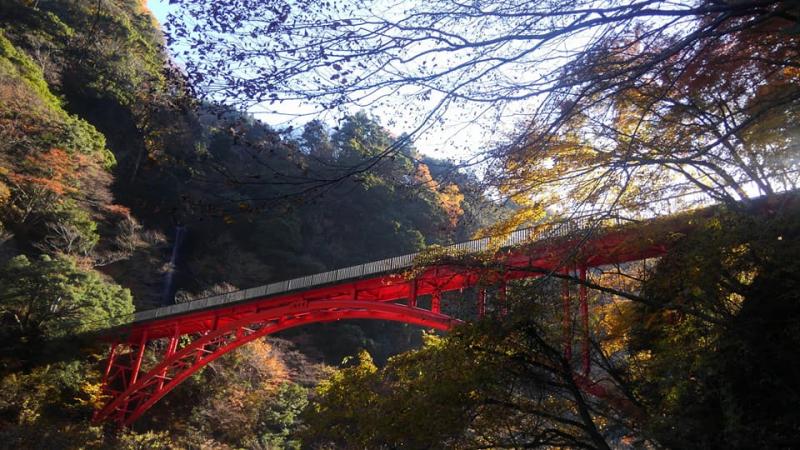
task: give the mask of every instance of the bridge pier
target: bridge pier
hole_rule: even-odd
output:
[[[581,370],[584,376],[588,375],[590,370],[590,362],[591,348],[589,324],[588,297],[588,290],[585,284],[587,277],[587,267],[581,266],[576,269],[578,281],[578,306],[581,348]],[[573,329],[573,325],[572,304],[570,296],[570,282],[567,278],[562,281],[562,290],[563,320],[562,324],[563,330],[564,348],[563,350],[565,359],[571,360],[573,355],[572,350],[572,343],[574,334]],[[570,271],[564,271],[564,275],[570,275]]]
[[[486,289],[478,289],[477,296],[477,315],[479,319],[483,319],[485,315],[486,297]]]
[[[417,280],[415,279],[409,282],[409,296],[407,302],[408,307],[413,308],[417,308]]]
[[[589,321],[587,286],[585,286],[587,270],[585,266],[581,266],[579,270],[579,279],[581,282],[579,286],[579,302],[582,337],[582,368],[584,376],[588,376],[590,369],[590,344]]]
[[[567,279],[562,279],[562,324],[563,354],[565,359],[569,361],[572,359],[572,321],[570,291],[570,281]],[[566,270],[563,273],[568,276],[570,271]]]
[[[106,386],[109,379],[111,372],[113,366],[114,368],[114,361],[116,356],[117,350],[119,344],[115,342],[111,346],[108,357],[102,380],[102,386]]]
[[[136,350],[136,356],[133,362],[131,369],[131,374],[129,384],[133,384],[137,381],[143,358],[145,349],[147,344],[147,331],[145,330],[142,334],[140,341]]]
[[[178,344],[180,336],[179,328],[176,326],[173,334],[170,338],[169,342],[165,351],[164,358],[162,359],[168,359],[174,354],[177,349]],[[165,366],[158,375],[159,381],[158,380],[157,391],[163,389],[164,384],[167,379],[167,369]]]
[[[502,279],[498,288],[497,301],[498,299],[498,310],[501,316],[505,316],[508,312],[507,297],[507,285],[505,277],[505,273]]]

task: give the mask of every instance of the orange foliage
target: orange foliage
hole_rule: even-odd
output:
[[[67,193],[76,191],[80,169],[87,167],[91,163],[84,155],[71,155],[60,149],[54,148],[48,151],[26,156],[24,165],[28,170],[42,175],[34,175],[27,173],[9,173],[9,179],[16,184],[30,184],[52,192],[58,195],[63,195]]]
[[[447,214],[449,223],[454,228],[457,224],[459,219],[464,212],[461,206],[464,197],[456,184],[442,185],[434,180],[427,165],[421,163],[417,165],[417,170],[415,175],[415,179],[418,184],[430,190],[436,194],[437,201]]]
[[[437,183],[433,179],[430,173],[430,171],[427,165],[420,163],[417,166],[417,170],[415,175],[415,179],[417,183],[430,189],[433,190],[436,188]]]
[[[263,340],[256,340],[242,348],[242,355],[246,361],[246,365],[255,381],[260,383],[263,387],[276,386],[288,380],[288,370],[281,359],[279,355],[267,341]]]
[[[129,208],[125,206],[116,204],[103,205],[103,208],[108,212],[112,214],[122,216],[128,217],[132,214]]]
[[[218,388],[206,402],[204,406],[195,411],[206,417],[206,421],[213,424],[213,431],[218,437],[231,442],[240,442],[251,436],[259,418],[259,411],[263,406],[277,391],[281,383],[288,381],[288,370],[281,359],[281,355],[265,340],[260,339],[251,342],[241,348],[237,352],[229,354],[224,358],[212,364],[213,372],[221,383],[211,385]]]
[[[1,182],[0,183],[0,205],[2,205],[10,200],[11,196],[11,192],[7,185]]]
[[[438,196],[440,204],[447,214],[451,226],[455,227],[457,224],[459,219],[464,213],[461,204],[464,198],[457,185],[453,184],[449,184],[441,189]]]
[[[32,176],[23,174],[18,174],[10,174],[9,178],[15,183],[20,184],[26,183],[36,185],[61,196],[67,192],[74,191],[75,189],[65,185],[57,180]]]

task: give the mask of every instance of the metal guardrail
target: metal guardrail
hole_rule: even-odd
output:
[[[241,301],[306,289],[313,287],[395,271],[411,267],[419,252],[315,274],[191,301],[170,306],[134,313],[132,322],[140,322]],[[494,248],[505,248],[527,243],[570,236],[590,229],[599,229],[620,224],[633,219],[624,219],[619,216],[609,216],[611,211],[585,211],[581,217],[574,220],[555,222],[517,230],[506,235],[472,240],[444,247],[444,254],[478,253]],[[695,207],[713,205],[713,199],[705,196],[693,201]],[[702,191],[692,191],[669,199],[698,195],[702,195]],[[652,219],[659,215],[648,215],[644,217],[638,217],[636,221]],[[497,239],[502,239],[498,246]]]
[[[132,322],[141,322],[237,302],[296,291],[343,281],[358,279],[367,276],[399,271],[411,267],[419,253],[414,253],[310,275],[199,299],[166,307],[157,308],[135,313]],[[506,248],[547,239],[566,237],[582,230],[586,230],[591,226],[604,226],[600,221],[584,218],[578,220],[559,222],[521,229],[499,237],[488,237],[464,242],[443,247],[444,255],[451,254],[478,253],[494,248]],[[498,244],[497,239],[503,239]]]

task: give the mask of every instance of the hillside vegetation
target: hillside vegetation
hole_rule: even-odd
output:
[[[548,123],[522,125],[521,138],[486,152],[489,169],[482,180],[451,162],[424,156],[405,135],[392,135],[379,118],[357,111],[329,124],[314,119],[298,129],[274,129],[248,113],[215,103],[192,86],[205,86],[200,68],[227,68],[230,62],[216,53],[211,66],[189,63],[186,76],[169,59],[159,27],[141,0],[0,0],[0,448],[251,449],[315,448],[388,449],[490,448],[705,449],[797,448],[800,434],[800,325],[800,225],[796,194],[783,192],[797,187],[797,60],[796,10],[775,8],[778,26],[755,18],[756,28],[747,28],[747,5],[725,5],[743,10],[722,38],[703,28],[708,50],[672,63],[626,42],[618,54],[587,52],[565,79],[591,80],[609,70],[620,90],[550,103],[571,131],[550,133]],[[411,252],[539,222],[561,207],[619,206],[637,213],[663,212],[670,192],[684,194],[694,187],[725,204],[700,217],[687,212],[659,223],[692,220],[690,235],[657,228],[658,236],[642,235],[624,246],[667,244],[660,258],[590,269],[585,280],[574,273],[582,261],[572,254],[549,276],[497,283],[508,271],[492,254],[448,258],[448,262],[484,272],[489,301],[487,315],[439,336],[403,324],[363,321],[308,326],[252,343],[213,362],[182,383],[127,430],[91,422],[92,411],[106,402],[100,384],[105,345],[75,338],[114,325],[132,312]],[[247,14],[224,16],[196,0],[181,1],[207,28],[183,42],[217,32],[214,23],[240,23]],[[682,63],[686,69],[641,78],[640,58],[657,66]],[[336,63],[329,94],[346,95],[344,68]],[[745,190],[752,171],[769,199],[755,201]],[[274,7],[266,27],[289,27],[284,11]],[[336,22],[324,25],[330,34],[359,24]],[[316,50],[304,48],[303,62],[317,66]],[[248,91],[246,82],[240,96],[262,99],[269,92]],[[475,295],[468,289],[445,298],[445,313],[451,300]],[[470,20],[478,6],[455,4]],[[722,65],[734,83],[711,74]],[[763,87],[748,85],[755,73],[763,75]],[[612,132],[602,121],[616,122],[626,133]],[[659,82],[671,93],[672,97],[651,92]],[[419,264],[440,262],[434,251]],[[632,119],[640,109],[647,111],[647,121]],[[586,311],[573,300],[586,294]],[[220,73],[223,80],[234,82],[238,74]],[[173,30],[191,33],[181,21]],[[646,145],[633,138],[644,131]],[[494,204],[502,196],[511,206]]]
[[[3,393],[0,402],[0,434],[5,445],[54,448],[143,445],[168,426],[174,441],[197,446],[283,446],[306,399],[306,391],[324,372],[322,361],[334,363],[364,347],[384,359],[419,342],[419,332],[405,326],[367,323],[314,328],[289,335],[317,359],[309,360],[288,341],[261,342],[225,359],[186,383],[140,427],[157,433],[109,435],[87,422],[98,401],[98,363],[103,347],[66,349],[76,355],[68,361],[43,365],[38,362],[54,350],[49,340],[106,327],[131,311],[274,281],[414,251],[468,237],[485,222],[483,211],[489,207],[471,176],[457,173],[447,162],[427,159],[407,145],[401,157],[372,167],[353,178],[347,172],[397,140],[365,113],[346,117],[334,129],[317,121],[296,132],[280,133],[245,114],[195,100],[166,56],[157,24],[141,2],[133,0],[24,1],[4,0],[0,4],[0,277]]]

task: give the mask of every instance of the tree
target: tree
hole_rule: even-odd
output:
[[[651,413],[645,427],[660,443],[673,448],[773,448],[791,446],[800,422],[796,409],[800,375],[795,363],[800,332],[796,325],[800,312],[796,274],[799,269],[793,255],[798,251],[797,208],[785,203],[772,217],[755,216],[734,212],[724,213],[711,220],[697,233],[682,239],[676,248],[656,265],[644,286],[644,292],[657,306],[635,305],[630,318],[631,327],[627,347],[632,359],[636,361],[632,385]],[[658,306],[669,303],[689,304],[720,320],[715,323]]]
[[[515,2],[499,4],[463,3],[448,0],[406,3],[403,10],[373,2],[356,0],[332,6],[322,1],[213,2],[182,0],[169,22],[168,39],[183,56],[190,80],[202,94],[241,105],[302,101],[327,109],[369,105],[390,105],[411,110],[413,137],[439,121],[457,117],[461,121],[487,117],[487,123],[516,122],[519,128],[489,154],[491,182],[504,196],[522,205],[521,215],[555,202],[577,204],[595,208],[631,207],[656,196],[663,198],[699,189],[718,200],[731,201],[790,187],[797,184],[796,122],[799,103],[797,38],[798,8],[791,2],[774,1],[602,2]],[[375,159],[398,153],[389,148]]]
[[[295,431],[302,425],[299,414],[307,402],[307,389],[297,383],[287,363],[291,361],[279,347],[264,339],[254,341],[237,351],[230,353],[211,363],[209,370],[196,374],[181,384],[171,396],[156,404],[152,410],[138,422],[138,426],[156,433],[169,433],[172,440],[179,448],[189,447],[240,448],[270,449],[299,448]],[[299,368],[291,367],[292,372]]]
[[[2,315],[0,332],[3,337],[3,354],[10,356],[21,347],[40,345],[42,341],[106,328],[114,325],[133,312],[132,298],[127,290],[106,281],[96,272],[83,270],[77,267],[74,261],[67,258],[52,258],[44,255],[33,260],[21,255],[10,259],[0,270],[0,311]]]
[[[505,319],[493,315],[490,319],[456,328],[446,337],[427,336],[423,348],[392,357],[384,368],[378,369],[366,353],[361,352],[357,363],[341,370],[320,386],[306,413],[307,428],[302,435],[306,444],[352,448],[607,448],[627,433],[636,432],[635,424],[621,411],[586,393],[563,352],[561,329],[552,312],[560,308],[551,283],[519,287],[509,299],[517,304]]]
[[[297,438],[297,431],[301,423],[300,418],[301,413],[308,403],[307,397],[308,393],[306,389],[295,383],[282,383],[273,397],[264,403],[259,413],[258,425],[256,431],[259,443],[265,448],[300,449],[300,442]]]
[[[342,369],[320,387],[307,412],[306,443],[361,448],[628,448],[724,448],[779,447],[790,445],[799,422],[795,409],[799,375],[794,361],[800,333],[794,323],[799,312],[796,286],[797,198],[784,197],[785,202],[773,203],[759,214],[723,209],[700,223],[696,234],[677,237],[668,254],[653,264],[593,269],[585,285],[591,293],[590,371],[583,372],[567,348],[582,333],[575,328],[574,303],[564,323],[564,305],[561,300],[562,282],[583,283],[568,276],[508,283],[508,313],[496,311],[485,320],[459,327],[443,338],[428,337],[423,348],[391,358],[384,368],[376,367],[363,352],[357,364]],[[477,262],[464,260],[464,264],[476,267]]]
[[[541,206],[570,199],[585,209],[612,208],[634,211],[662,212],[676,207],[676,198],[689,193],[700,193],[738,208],[736,202],[760,195],[796,188],[798,180],[796,124],[800,91],[796,70],[796,36],[776,31],[787,24],[766,17],[761,23],[746,27],[741,17],[731,25],[736,31],[726,34],[719,31],[692,44],[692,48],[676,53],[637,79],[628,79],[614,89],[574,99],[565,96],[551,106],[559,111],[569,110],[567,118],[556,123],[536,118],[524,126],[516,143],[494,151],[499,162],[493,173],[494,181],[510,197],[524,201],[534,196]],[[665,36],[648,44],[617,42],[618,52],[605,51],[590,58],[598,76],[611,72],[631,70],[655,50],[667,51],[680,43],[675,36]]]
[[[82,445],[99,447],[103,443],[102,428],[89,425],[89,418],[98,401],[101,375],[98,371],[98,359],[91,344],[81,338],[81,334],[107,328],[118,324],[133,312],[132,298],[127,290],[107,281],[97,272],[79,268],[73,260],[66,257],[53,258],[46,256],[31,258],[19,255],[5,262],[0,271],[0,411],[4,426],[0,436],[6,445],[67,448]]]

